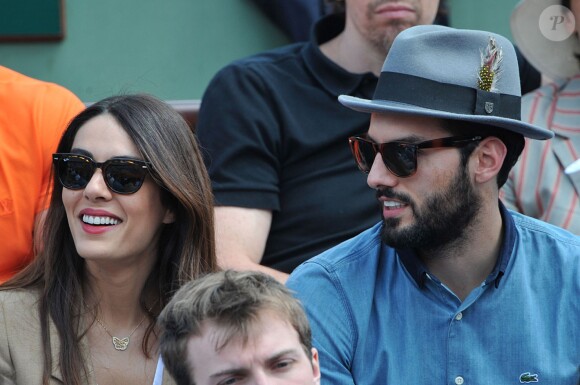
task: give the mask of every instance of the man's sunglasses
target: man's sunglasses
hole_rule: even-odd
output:
[[[146,161],[128,158],[119,158],[111,159],[101,163],[95,161],[89,157],[84,155],[69,153],[56,153],[52,155],[58,178],[63,187],[73,190],[77,190],[85,188],[89,182],[98,167],[102,170],[104,180],[109,189],[115,193],[124,194],[132,194],[137,192],[143,184],[144,180],[147,175],[150,164]]]
[[[366,138],[356,136],[349,138],[350,147],[356,162],[360,170],[365,173],[369,173],[377,153],[380,153],[386,167],[395,175],[399,177],[408,177],[414,174],[417,169],[417,153],[419,149],[451,147],[462,147],[474,142],[480,141],[484,138],[481,136],[465,137],[467,136],[460,136],[441,138],[413,144],[404,142],[396,141],[385,143],[378,143]]]

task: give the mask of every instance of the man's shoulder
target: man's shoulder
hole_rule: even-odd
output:
[[[356,271],[360,272],[367,264],[372,264],[379,258],[381,249],[381,240],[380,233],[382,229],[382,223],[380,222],[370,228],[351,238],[325,251],[301,264],[291,275],[297,276],[308,270],[321,268],[329,273],[335,274],[340,272],[348,274],[349,271]]]
[[[517,229],[520,236],[520,242],[530,247],[544,246],[546,251],[552,254],[562,254],[576,259],[580,258],[580,237],[564,229],[546,222],[514,211],[510,211]]]
[[[384,266],[385,254],[394,250],[383,247],[380,234],[382,227],[382,222],[356,236],[304,262],[292,272],[286,284],[304,304],[308,312],[318,312],[326,306],[346,307],[343,309],[367,309],[374,296],[373,294],[377,289],[377,281],[382,281],[396,270],[391,266]]]
[[[310,43],[305,42],[301,42],[275,48],[236,60],[225,66],[220,72],[236,70],[246,70],[259,68],[261,69],[274,68],[286,62],[293,62],[301,59],[302,52],[305,46]]]
[[[39,103],[50,103],[49,110],[54,106],[61,109],[60,104],[64,101],[69,101],[79,106],[79,112],[81,107],[84,108],[84,106],[78,97],[71,91],[65,87],[59,84],[30,77],[2,66],[2,71],[0,80],[0,84],[6,85],[10,85],[10,89],[9,93],[0,92],[0,100],[4,101],[17,102],[20,104],[27,103],[25,104],[35,105]]]
[[[568,298],[577,298],[580,291],[580,237],[568,231],[548,223],[518,213],[512,212],[517,232],[517,236],[512,258],[514,262],[510,264],[508,276],[512,277],[512,289],[517,291],[534,289],[538,298],[544,298],[544,301],[552,301],[555,297],[561,300]]]
[[[249,89],[254,95],[273,90],[287,89],[288,84],[296,84],[307,83],[308,75],[308,70],[304,63],[302,52],[308,43],[295,43],[259,53],[254,55],[233,61],[218,71],[210,82],[201,100],[215,97],[219,100],[223,100],[225,91],[235,98],[241,98],[244,89]],[[202,111],[205,106],[202,101]]]
[[[21,84],[28,85],[26,84],[39,85],[46,84],[46,82],[42,80],[31,77],[10,68],[6,67],[0,65],[0,83],[15,84]]]

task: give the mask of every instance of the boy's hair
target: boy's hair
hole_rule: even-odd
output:
[[[203,324],[210,322],[224,330],[216,344],[216,351],[221,350],[233,340],[240,338],[245,344],[251,335],[252,327],[264,311],[271,311],[287,322],[296,330],[301,344],[307,356],[311,358],[311,332],[306,315],[300,303],[285,286],[266,274],[255,272],[239,272],[229,270],[207,275],[188,283],[178,290],[160,315],[158,321],[161,330],[160,349],[164,364],[179,385],[189,385],[194,384],[187,358],[187,344],[190,337],[202,335]]]

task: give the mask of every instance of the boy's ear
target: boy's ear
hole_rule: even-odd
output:
[[[313,347],[311,350],[312,352],[312,357],[313,379],[313,383],[316,385],[320,385],[321,374],[320,369],[319,358],[317,349]]]

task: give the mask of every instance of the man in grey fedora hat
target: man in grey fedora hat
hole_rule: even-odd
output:
[[[314,345],[319,349],[323,383],[330,384],[500,384],[537,382],[564,385],[580,384],[580,305],[580,238],[562,229],[506,209],[499,200],[499,191],[523,148],[524,137],[541,141],[553,137],[549,130],[520,121],[520,88],[516,55],[512,44],[502,36],[484,31],[458,30],[440,26],[416,26],[401,32],[395,40],[385,62],[372,100],[346,96],[338,98],[344,106],[372,115],[368,133],[350,138],[350,145],[358,167],[367,174],[368,185],[375,190],[383,220],[361,234],[300,265],[286,282],[303,302],[312,325]]]

